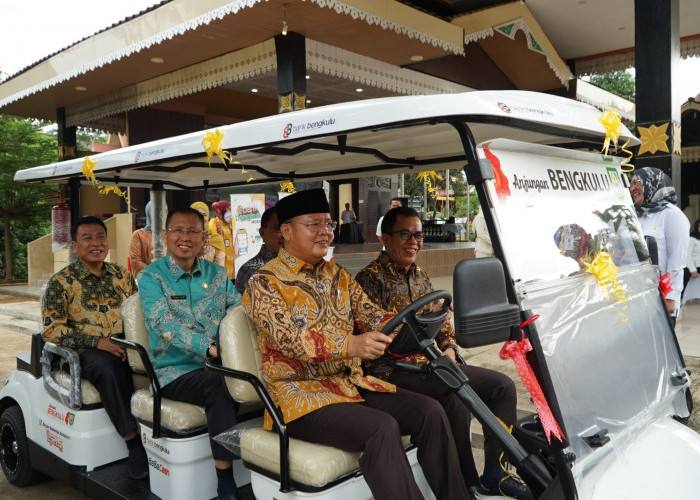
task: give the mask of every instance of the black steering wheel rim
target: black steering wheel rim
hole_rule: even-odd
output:
[[[414,301],[401,311],[382,328],[381,333],[391,334],[399,326],[404,325],[392,343],[387,346],[387,352],[379,359],[391,359],[403,357],[419,352],[423,345],[430,344],[442,325],[448,314],[452,301],[452,295],[447,290],[436,290]],[[441,311],[430,313],[421,317],[416,314],[424,307],[437,300],[443,299]]]

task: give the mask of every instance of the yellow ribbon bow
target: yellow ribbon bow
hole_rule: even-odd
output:
[[[88,156],[85,156],[84,159],[82,169],[83,174],[91,183],[94,186],[98,184],[94,173],[94,169],[96,162]]]
[[[207,131],[202,141],[202,145],[207,155],[207,162],[209,166],[213,155],[217,155],[222,161],[224,165],[232,162],[231,152],[223,151],[221,143],[224,137],[223,133],[218,129],[213,132],[211,131]]]
[[[599,119],[606,131],[606,136],[602,151],[605,155],[609,155],[609,148],[611,144],[615,147],[615,151],[617,151],[617,143],[622,130],[622,124],[620,115],[616,112],[611,110],[604,111]],[[623,172],[630,172],[634,170],[634,166],[630,163],[633,153],[626,148],[632,138],[628,138],[624,145],[621,146],[621,151],[627,154],[627,158],[623,160],[620,166]]]
[[[599,287],[601,288],[606,299],[611,295],[616,301],[621,303],[622,305],[618,312],[621,317],[621,322],[626,322],[629,317],[622,312],[627,308],[627,301],[629,293],[624,284],[618,277],[618,268],[614,263],[610,254],[604,251],[600,251],[590,263],[584,261],[587,271],[594,275],[598,282]]]
[[[85,156],[84,159],[82,169],[83,174],[86,178],[94,187],[98,188],[100,194],[107,195],[111,193],[124,198],[127,204],[132,209],[134,208],[130,206],[130,201],[127,192],[123,191],[117,186],[103,186],[100,181],[97,180],[94,171],[96,162],[88,156]]]
[[[280,192],[296,193],[296,189],[292,182],[286,182],[280,184]]]

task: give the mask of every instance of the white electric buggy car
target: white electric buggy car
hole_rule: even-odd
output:
[[[404,325],[392,352],[423,350],[432,360],[427,377],[457,393],[478,420],[497,435],[510,462],[538,499],[698,499],[695,475],[700,468],[700,436],[684,425],[690,412],[689,377],[659,289],[659,274],[641,232],[621,169],[624,158],[600,153],[606,134],[599,109],[568,99],[535,93],[510,91],[376,99],[317,108],[220,127],[222,148],[236,163],[225,164],[215,156],[209,165],[202,143],[206,130],[94,155],[94,176],[104,185],[151,187],[155,213],[162,209],[164,189],[191,190],[260,183],[337,179],[463,168],[470,184],[476,187],[494,248],[496,258],[463,260],[454,270],[454,319],[459,345],[468,347],[528,339],[533,349],[525,355],[564,438],[548,441],[538,416],[527,417],[509,434],[477,397],[451,361],[436,354],[432,340],[446,310],[426,316],[417,312],[426,301],[415,302],[394,323]],[[123,309],[128,359],[139,382],[131,402],[151,464],[149,481],[130,481],[125,469],[126,446],[113,429],[91,384],[80,380],[78,363],[72,351],[34,339],[31,352],[18,355],[17,368],[0,392],[0,462],[10,483],[28,485],[41,473],[66,481],[92,496],[120,498],[212,498],[216,493],[203,409],[162,398],[147,357],[148,341],[137,295]],[[254,325],[239,307],[229,312],[219,330],[222,358],[206,366],[226,378],[231,397],[242,405],[241,427],[226,434],[242,459],[236,462],[237,481],[258,499],[358,499],[371,497],[357,465],[358,454],[289,439],[281,415],[266,392]],[[83,158],[19,171],[16,181],[84,183]],[[616,279],[588,272],[586,261],[604,256]],[[432,496],[408,441],[406,451],[424,495]],[[275,430],[263,431],[259,416],[263,406],[273,416]],[[68,358],[71,372],[52,371],[51,356]],[[619,141],[639,142],[622,126]],[[446,292],[436,292],[425,300],[450,299]]]

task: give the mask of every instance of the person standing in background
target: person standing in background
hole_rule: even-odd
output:
[[[237,243],[234,238],[233,233],[235,226],[231,211],[231,203],[227,201],[222,200],[213,203],[212,208],[216,215],[208,222],[208,229],[210,233],[220,235],[223,240],[225,249],[225,267],[229,279],[234,279],[235,273],[235,258],[237,251]]]
[[[684,304],[689,301],[700,299],[700,279],[698,271],[698,267],[700,267],[700,219],[697,219],[690,233],[688,250],[686,260],[686,266],[684,280],[684,288],[682,298],[682,303]]]
[[[672,289],[666,297],[666,305],[674,326],[681,304],[681,295],[683,288],[683,272],[686,262],[686,256],[689,244],[689,222],[681,210],[676,206],[677,196],[670,178],[660,169],[652,167],[637,168],[631,175],[630,192],[644,235],[654,237],[657,242],[659,267],[662,275],[668,273],[671,281]]]
[[[475,242],[476,243],[475,250],[475,258],[492,257],[494,254],[490,237],[482,210],[480,209],[479,211],[472,221],[472,226],[476,235]]]
[[[355,212],[350,209],[350,205],[349,203],[345,203],[345,209],[341,214],[341,220],[343,224],[349,224],[356,221],[356,216]]]
[[[382,237],[382,232],[381,227],[384,216],[379,218],[377,225],[376,236],[380,243],[382,242],[381,235]],[[390,205],[389,210],[402,206],[401,198],[392,198]],[[383,250],[385,249],[383,246]]]
[[[131,270],[134,277],[137,277],[141,270],[151,263],[152,259],[152,238],[151,223],[152,219],[151,206],[150,200],[145,207],[146,224],[143,228],[135,230],[132,234],[130,242],[129,255]]]
[[[226,258],[224,241],[220,234],[216,233],[212,233],[208,225],[210,217],[209,207],[203,202],[199,201],[191,204],[190,207],[198,211],[203,216],[204,222],[204,226],[207,232],[207,237],[204,242],[202,249],[198,257],[211,261],[223,267],[226,267]]]

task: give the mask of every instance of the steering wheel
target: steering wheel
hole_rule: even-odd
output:
[[[403,326],[393,341],[387,347],[385,354],[381,355],[379,360],[397,359],[423,351],[428,346],[433,345],[433,340],[437,335],[449,313],[452,300],[451,294],[445,290],[439,290],[430,293],[413,302],[400,312],[383,327],[381,332],[388,335],[401,325]],[[441,309],[435,312],[429,311],[419,314],[417,313],[425,306],[439,299],[444,299]]]

